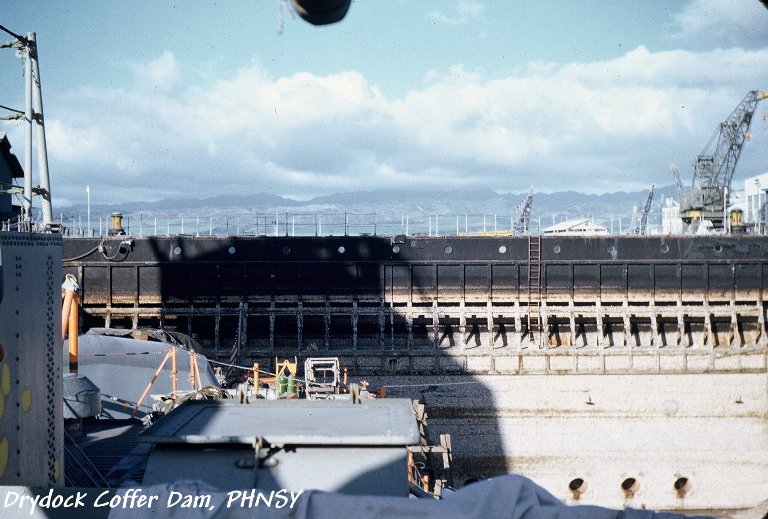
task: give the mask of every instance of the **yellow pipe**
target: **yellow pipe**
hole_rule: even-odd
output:
[[[79,339],[78,335],[79,329],[79,311],[78,296],[74,292],[69,317],[69,354],[70,374],[75,374],[76,376],[78,372],[79,354]]]
[[[72,302],[75,292],[71,290],[64,290],[64,299],[62,308],[61,323],[61,339],[63,343],[67,335],[69,320],[70,322],[70,315]]]

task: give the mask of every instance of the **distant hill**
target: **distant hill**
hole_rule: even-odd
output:
[[[121,212],[134,222],[140,218],[145,222],[152,219],[191,218],[218,219],[239,217],[264,219],[263,232],[268,232],[275,219],[284,224],[289,219],[295,222],[297,218],[331,221],[334,214],[337,221],[347,219],[352,215],[365,215],[370,219],[395,225],[399,222],[408,222],[410,232],[428,232],[437,226],[462,229],[472,221],[476,229],[508,229],[516,214],[516,209],[526,193],[511,193],[501,194],[489,189],[470,190],[443,190],[421,191],[383,190],[351,192],[320,196],[304,201],[263,193],[220,196],[205,198],[168,199],[152,202],[129,201],[113,205],[92,205],[91,212],[94,222],[100,217],[105,218],[113,212]],[[649,191],[604,193],[600,195],[580,193],[572,190],[552,193],[534,193],[530,223],[532,228],[545,227],[567,219],[587,217],[616,231],[629,229],[634,209],[643,210]],[[660,221],[660,207],[666,197],[676,197],[676,186],[670,185],[655,189],[653,207],[649,216],[649,226],[658,225]],[[66,218],[83,218],[87,209],[82,205],[60,208]],[[273,218],[267,223],[269,214]]]

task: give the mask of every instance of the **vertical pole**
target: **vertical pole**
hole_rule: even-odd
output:
[[[26,132],[24,178],[24,188],[22,205],[23,211],[23,231],[31,231],[31,208],[32,186],[32,156],[33,134],[33,119],[32,96],[33,82],[32,75],[31,48],[28,46],[23,49],[25,59],[24,63],[25,83],[25,120],[27,124]]]
[[[93,235],[91,226],[91,222],[90,199],[90,186],[86,184],[87,204],[87,236],[89,237]]]
[[[51,194],[48,167],[47,148],[46,144],[40,76],[35,33],[33,32],[27,34],[29,49],[29,55],[34,85],[32,92],[32,102],[37,132],[38,169],[40,186],[43,192],[41,205],[43,221],[42,222],[43,226],[49,226],[52,222]]]
[[[195,369],[195,364],[196,360],[194,350],[188,350],[189,358],[189,365],[190,371],[189,378],[191,387],[194,392],[196,384]]]
[[[178,389],[178,382],[177,373],[178,375],[177,366],[177,349],[175,346],[171,349],[172,369],[171,373],[172,389],[172,399],[175,400],[177,395]]]

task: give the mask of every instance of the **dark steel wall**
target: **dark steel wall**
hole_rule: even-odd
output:
[[[71,238],[64,241],[64,269],[81,277],[85,306],[205,302],[290,300],[305,301],[332,299],[422,303],[437,301],[512,302],[527,298],[528,246],[527,238],[406,238],[404,243],[393,243],[391,238],[361,237],[316,238],[209,238],[173,237],[132,239],[132,244],[119,251],[119,239],[105,240],[102,253],[96,250],[101,240]],[[723,300],[757,300],[766,289],[768,240],[761,237],[723,238],[545,237],[542,241],[542,293],[548,301],[593,300],[667,301],[712,299]]]
[[[427,353],[475,352],[481,354],[524,348],[529,310],[529,239],[508,237],[304,237],[174,237],[87,239],[73,238],[64,240],[64,271],[77,275],[83,287],[84,326],[142,327],[161,326],[191,334],[213,353],[228,350],[239,329],[244,350],[256,356],[309,350],[358,351],[375,356],[376,352]],[[761,237],[546,237],[541,240],[540,278],[541,306],[530,307],[542,313],[546,346],[695,346],[754,345],[766,341],[764,296],[768,283],[768,239]]]

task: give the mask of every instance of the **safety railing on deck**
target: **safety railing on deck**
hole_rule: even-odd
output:
[[[455,236],[462,235],[513,235],[513,217],[493,214],[467,214],[379,215],[375,213],[341,212],[337,213],[276,211],[267,213],[204,215],[200,214],[156,215],[127,213],[122,215],[122,227],[126,234],[134,236],[175,236],[179,235],[200,236],[329,236],[374,235],[384,236],[399,235]],[[112,224],[112,216],[99,215],[88,218],[81,215],[62,215],[58,218],[67,236],[104,236],[108,234]]]

